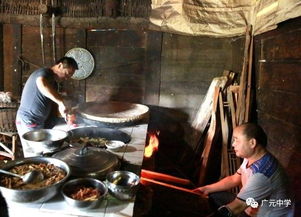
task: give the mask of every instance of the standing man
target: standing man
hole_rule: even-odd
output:
[[[264,131],[259,125],[252,123],[245,123],[235,128],[233,132],[233,147],[237,157],[244,158],[243,163],[234,175],[229,176],[215,183],[197,188],[193,191],[210,196],[208,197],[219,207],[216,216],[246,216],[269,217],[293,217],[293,201],[289,193],[288,184],[288,180],[277,159],[270,154],[266,149],[267,141],[267,137]],[[242,186],[240,191],[236,197],[229,197],[228,192],[222,192],[237,186]]]
[[[75,60],[70,57],[64,57],[59,60],[50,68],[41,68],[33,72],[27,80],[22,93],[20,106],[17,112],[16,123],[17,130],[21,140],[24,156],[25,157],[29,157],[39,155],[39,153],[35,153],[33,148],[28,145],[21,136],[29,131],[34,130],[53,127],[47,124],[47,119],[51,117],[52,103],[57,103],[59,111],[62,117],[66,117],[68,109],[64,103],[63,98],[57,91],[58,86],[57,82],[69,79],[74,73],[78,66]]]

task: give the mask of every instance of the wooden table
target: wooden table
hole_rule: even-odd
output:
[[[73,217],[75,216],[80,217],[128,217],[133,216],[134,200],[130,201],[121,201],[108,194],[99,206],[94,209],[86,210],[79,210],[69,206],[63,199],[60,193],[48,201],[41,204],[11,203],[13,202],[8,202],[9,210],[9,217]],[[142,124],[138,124],[134,126],[118,128],[124,132],[125,132],[131,136],[131,141],[127,144],[126,148],[119,152],[113,152],[116,154],[126,162],[124,168],[137,174],[140,175],[144,151],[148,125],[144,123]],[[57,126],[56,129],[63,129],[67,126]]]

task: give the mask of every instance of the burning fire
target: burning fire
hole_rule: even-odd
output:
[[[150,135],[149,142],[148,146],[145,149],[144,153],[144,157],[149,158],[153,155],[154,152],[158,150],[159,142],[157,135],[159,135],[159,132],[155,132],[157,133],[151,133]]]

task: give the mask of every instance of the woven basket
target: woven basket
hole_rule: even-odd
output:
[[[17,131],[15,122],[17,110],[19,106],[19,103],[11,102],[13,103],[6,103],[0,102],[0,131],[3,132],[15,132]]]

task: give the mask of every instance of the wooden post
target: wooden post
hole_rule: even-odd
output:
[[[250,103],[251,97],[251,90],[252,74],[253,50],[253,44],[254,38],[253,40],[253,35],[251,35],[251,42],[249,50],[248,70],[247,86],[246,103],[245,121],[248,122],[250,117],[250,107],[251,101]]]
[[[224,108],[224,103],[222,93],[221,91],[219,94],[219,106],[221,123],[222,139],[222,151],[221,170],[221,177],[224,177],[229,175],[228,154],[228,139],[229,135],[228,122],[226,115],[225,117]]]
[[[246,88],[248,75],[247,72],[248,72],[247,69],[249,60],[250,48],[252,32],[252,26],[248,26],[247,28],[246,35],[244,53],[244,58],[242,70],[240,77],[239,93],[238,95],[237,116],[238,124],[240,124],[244,122],[245,121],[246,105]]]

